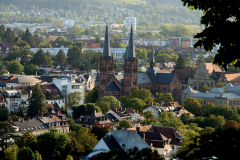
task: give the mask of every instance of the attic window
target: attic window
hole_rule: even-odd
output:
[[[122,144],[122,147],[125,147],[125,144]]]

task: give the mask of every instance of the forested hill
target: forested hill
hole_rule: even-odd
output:
[[[51,9],[76,10],[79,6],[83,6],[88,7],[89,5],[102,6],[100,5],[105,4],[112,5],[110,4],[118,5],[124,7],[128,7],[124,5],[130,4],[134,5],[139,4],[149,4],[153,6],[159,4],[168,4],[179,7],[183,6],[183,3],[179,0],[116,0],[67,0],[1,0],[1,5],[10,6],[13,4],[15,6],[20,10],[29,10],[33,9],[33,6],[40,8],[38,9],[45,8]]]

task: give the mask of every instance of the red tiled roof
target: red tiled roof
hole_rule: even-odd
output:
[[[61,93],[57,87],[56,88],[55,84],[42,84],[44,85],[40,85],[43,93],[45,95],[49,94],[47,95],[56,95],[61,94]]]
[[[180,80],[184,80],[190,75],[191,71],[191,70],[176,69],[175,69],[171,72],[176,73]],[[195,73],[195,71],[192,72]]]
[[[207,69],[210,76],[213,74],[213,70],[215,70],[215,72],[222,72],[221,68],[219,66],[212,63],[205,63],[206,67],[206,69]]]

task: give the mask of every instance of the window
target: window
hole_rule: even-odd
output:
[[[67,134],[67,130],[66,128],[66,132]]]
[[[122,144],[122,147],[125,147],[125,144]]]
[[[80,89],[80,85],[72,85],[72,89]]]
[[[172,146],[173,151],[174,150],[174,146]]]
[[[63,132],[64,134],[64,130],[63,128]]]

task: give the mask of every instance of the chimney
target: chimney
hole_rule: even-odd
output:
[[[153,101],[151,101],[151,106],[153,106]]]
[[[12,122],[12,118],[10,118],[9,121]]]
[[[143,133],[143,139],[145,142],[145,133]]]
[[[138,110],[136,110],[137,115],[138,114]]]
[[[141,128],[137,126],[136,129],[137,133],[139,133],[140,129]]]
[[[59,111],[57,111],[57,115],[59,118]]]
[[[115,108],[115,112],[117,112],[117,108]]]
[[[30,118],[28,116],[28,120],[30,123]]]
[[[120,111],[122,111],[122,107],[120,107]]]
[[[94,110],[94,116],[96,114],[96,110]]]
[[[24,122],[24,118],[22,118],[22,122]]]

